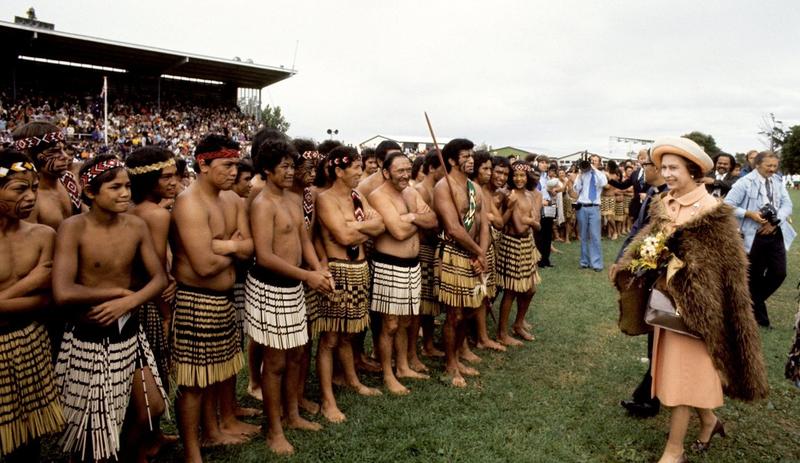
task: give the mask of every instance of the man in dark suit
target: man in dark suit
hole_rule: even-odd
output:
[[[735,158],[731,155],[726,153],[721,153],[714,158],[715,168],[713,171],[708,173],[704,179],[705,186],[710,194],[715,197],[724,198],[738,178],[734,177],[731,173],[736,164]]]
[[[624,251],[639,231],[650,222],[650,206],[653,201],[658,201],[661,193],[667,190],[667,185],[660,171],[651,160],[647,150],[643,150],[645,154],[645,160],[641,162],[641,169],[644,173],[644,180],[651,185],[646,194],[637,217],[628,236],[621,247],[616,260],[620,259]],[[656,398],[651,398],[652,375],[649,367],[642,380],[634,391],[631,400],[621,400],[620,404],[632,415],[640,417],[652,417],[659,413],[660,401]],[[648,357],[652,366],[653,333],[648,334]],[[618,268],[616,263],[610,267],[609,276],[613,283]]]
[[[642,202],[644,198],[648,188],[644,173],[643,165],[648,159],[648,149],[641,149],[638,154],[638,162],[640,166],[632,172],[631,176],[624,181],[609,178],[608,184],[616,188],[622,190],[633,187],[633,196],[631,200],[628,213],[630,217],[634,218],[638,217]]]

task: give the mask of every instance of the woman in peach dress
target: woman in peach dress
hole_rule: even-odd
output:
[[[693,407],[701,422],[700,431],[692,447],[696,451],[706,451],[714,434],[725,435],[724,426],[712,410],[723,405],[723,391],[731,397],[747,400],[763,398],[767,392],[767,382],[757,329],[750,307],[750,299],[747,291],[746,258],[731,209],[715,200],[698,181],[713,167],[711,159],[698,145],[686,138],[665,137],[655,141],[651,157],[667,182],[670,191],[651,206],[651,223],[639,233],[627,250],[619,266],[629,265],[644,238],[662,232],[669,237],[666,244],[670,252],[669,265],[660,273],[656,286],[671,299],[688,329],[698,334],[698,338],[656,327],[652,371],[653,376],[652,393],[664,406],[672,407],[669,440],[658,463],[685,462],[684,441]]]

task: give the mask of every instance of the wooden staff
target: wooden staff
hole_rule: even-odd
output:
[[[449,171],[437,142],[429,117],[425,111],[424,113],[425,117],[433,142],[435,150],[441,164],[445,169],[445,177],[453,204],[462,226],[464,225],[463,219],[459,210],[458,204],[455,197],[451,179],[450,178]]]

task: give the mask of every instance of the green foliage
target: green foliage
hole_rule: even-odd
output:
[[[273,106],[267,105],[263,110],[261,114],[261,121],[265,127],[274,128],[279,130],[284,133],[285,133],[289,130],[290,124],[283,116],[280,106]]]
[[[782,145],[781,152],[781,168],[784,173],[800,173],[800,125],[795,125],[788,130],[787,135]]]
[[[712,158],[720,153],[721,151],[717,146],[714,138],[710,135],[698,131],[694,131],[690,133],[682,136],[688,138],[692,140],[702,147],[706,153]]]

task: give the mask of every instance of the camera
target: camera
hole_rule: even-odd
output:
[[[759,212],[762,218],[764,219],[773,226],[777,226],[780,224],[780,220],[778,217],[778,213],[774,206],[770,203],[766,203],[760,208]]]

